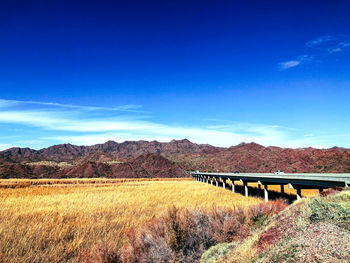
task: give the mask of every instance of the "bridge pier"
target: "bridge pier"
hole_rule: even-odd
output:
[[[246,181],[243,181],[244,188],[245,196],[248,197],[248,186]]]
[[[216,182],[216,187],[220,186],[219,185],[218,178],[215,178]]]
[[[265,202],[268,202],[268,185],[265,185],[264,183],[264,196]]]
[[[231,180],[232,184],[232,192],[235,193],[235,185],[234,180]]]
[[[301,188],[297,188],[296,191],[297,189],[297,200],[300,200],[302,198],[301,193]]]
[[[284,189],[284,185],[283,184],[279,185],[281,186],[281,196],[284,197],[285,195]]]
[[[225,182],[226,184],[226,179],[222,179],[223,181],[223,189],[227,189],[226,188]]]
[[[258,196],[261,196],[261,183],[258,183]]]

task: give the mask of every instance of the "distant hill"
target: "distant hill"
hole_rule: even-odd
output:
[[[103,144],[98,144],[91,146],[77,146],[69,144],[62,144],[53,146],[39,150],[33,150],[29,148],[12,148],[0,152],[0,161],[15,162],[51,161],[61,162],[74,161],[80,158],[96,152],[109,153],[115,158],[124,160],[138,156],[142,154],[153,153],[168,155],[174,155],[192,153],[215,153],[221,150],[220,148],[205,144],[199,144],[191,143],[188,139],[182,140],[174,140],[168,143],[163,143],[155,141],[147,142],[149,141],[126,141],[122,143],[118,143],[113,141],[109,141]]]
[[[124,163],[92,161],[87,158],[73,165],[64,166],[53,163],[49,164],[33,163],[29,163],[25,164],[21,163],[7,162],[0,164],[0,178],[91,178],[95,177],[118,178],[172,178],[185,177],[186,173],[182,167],[170,161],[164,157],[158,154],[143,154]]]
[[[244,143],[227,148],[217,147],[206,144],[197,144],[186,139],[182,140],[174,140],[168,143],[163,143],[155,141],[128,141],[121,143],[110,141],[103,144],[98,144],[91,146],[77,146],[69,144],[56,145],[39,150],[35,150],[28,148],[11,148],[0,152],[0,177],[31,177],[35,178],[48,177],[175,177],[183,176],[183,169],[193,170],[230,172],[234,171],[247,172],[271,172],[277,169],[282,169],[288,172],[350,172],[350,149],[336,147],[328,149],[302,148],[297,149],[274,147],[265,147],[255,143]]]

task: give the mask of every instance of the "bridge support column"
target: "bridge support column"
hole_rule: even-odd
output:
[[[215,178],[216,182],[216,187],[220,186],[219,185],[218,178]]]
[[[223,179],[223,187],[222,185],[223,189],[226,189],[226,184],[225,186],[226,181],[227,180]]]
[[[296,191],[297,189],[297,200],[300,200],[302,198],[301,193],[301,188],[297,188]]]
[[[268,185],[264,185],[264,194],[265,202],[268,202]]]
[[[248,186],[246,181],[243,181],[244,189],[246,198],[247,196],[248,198]]]
[[[233,180],[231,180],[232,184],[232,192],[235,193],[235,184]]]
[[[261,196],[261,185],[262,184],[258,183],[258,196]]]
[[[281,186],[281,196],[284,197],[285,195],[284,189],[284,185],[282,183]]]
[[[209,183],[209,179],[208,178],[210,177],[206,177],[206,183],[208,184]]]

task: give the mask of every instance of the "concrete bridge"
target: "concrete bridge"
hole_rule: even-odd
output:
[[[258,183],[258,189],[260,194],[262,184],[264,187],[264,196],[266,203],[268,200],[268,185],[281,185],[281,195],[284,196],[284,186],[287,185],[292,189],[296,189],[297,195],[297,199],[301,199],[301,189],[318,189],[320,192],[327,188],[334,187],[350,187],[350,173],[333,173],[329,174],[313,173],[292,173],[278,174],[278,175],[271,173],[208,173],[196,171],[197,172],[189,172],[195,180],[213,185],[215,183],[216,186],[222,185],[224,189],[229,186],[227,184],[228,179],[232,184],[232,192],[235,193],[235,181],[239,181],[243,184],[245,196],[249,195],[248,183]]]

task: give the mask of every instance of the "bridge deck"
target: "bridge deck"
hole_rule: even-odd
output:
[[[289,187],[297,190],[297,199],[301,199],[301,189],[318,189],[321,191],[325,188],[333,187],[335,186],[346,187],[350,186],[350,174],[340,173],[335,174],[299,173],[286,173],[282,174],[262,173],[206,173],[197,171],[189,173],[198,181],[209,183],[209,180],[213,184],[214,179],[216,182],[216,186],[219,186],[221,180],[224,190],[226,187],[226,180],[232,180],[232,192],[235,192],[235,186],[234,181],[242,181],[244,186],[245,196],[248,196],[249,190],[247,184],[250,182],[259,182],[259,192],[260,190],[260,184],[264,185],[264,193],[265,201],[268,202],[268,185],[273,185],[277,184],[281,185],[281,194],[284,195],[284,186],[282,185],[288,184]]]
[[[319,173],[292,173],[278,174],[278,175],[270,173],[213,173],[195,172],[191,172],[192,177],[203,177],[216,178],[235,180],[241,180],[247,182],[258,182],[262,184],[290,184],[298,187],[307,188],[326,188],[330,187],[337,186],[343,187],[350,186],[350,174],[346,173],[321,174]]]

